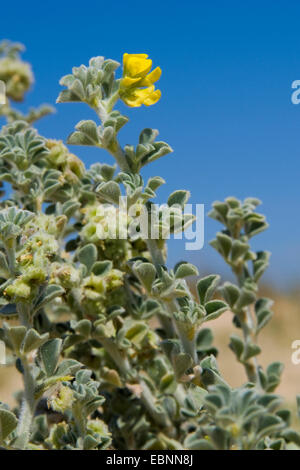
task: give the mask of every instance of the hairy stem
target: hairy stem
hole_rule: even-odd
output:
[[[34,396],[35,383],[33,377],[31,373],[30,366],[25,356],[22,359],[23,374],[24,388],[24,396],[22,404],[21,413],[17,430],[17,439],[15,443],[15,447],[20,449],[24,449],[27,447],[30,437],[30,431],[32,423],[33,418],[35,413],[36,404]]]
[[[107,147],[107,149],[115,159],[121,170],[125,172],[129,172],[131,170],[130,169],[126,160],[125,154],[116,137],[113,144],[109,147]],[[99,102],[95,108],[94,108],[99,118],[102,122],[103,123],[107,120],[108,116],[108,115],[107,111],[103,105]]]
[[[119,369],[122,374],[126,376],[130,373],[132,369],[131,369],[127,356],[123,355],[114,342],[110,339],[102,339],[101,342],[104,348],[109,355],[115,363]]]
[[[254,336],[253,332],[254,328],[250,307],[247,307],[246,311],[243,312],[243,315],[238,317],[241,324],[242,331],[246,346],[251,344],[254,340]],[[249,359],[244,365],[248,379],[248,380],[256,385],[259,390],[263,389],[261,384],[259,372],[259,365],[256,357]],[[244,285],[243,284],[243,279],[242,275],[237,275],[237,279],[240,286]]]
[[[35,394],[35,381],[32,375],[30,365],[27,356],[25,355],[21,357],[21,361],[23,370],[24,396],[22,404],[21,413],[17,430],[17,434],[18,436],[15,445],[17,448],[24,449],[26,448],[30,438],[30,431],[35,412],[36,405]],[[20,323],[28,329],[30,328],[29,311],[28,305],[18,304],[17,307]]]
[[[6,251],[8,260],[8,264],[10,272],[12,277],[15,275],[16,265],[16,258],[15,260],[16,254],[15,255],[16,246],[16,242],[15,238],[11,238],[6,241],[5,246]]]
[[[165,261],[162,252],[159,248],[156,240],[148,238],[146,241],[148,250],[151,256],[153,263],[157,269],[161,268],[159,267],[165,265]]]

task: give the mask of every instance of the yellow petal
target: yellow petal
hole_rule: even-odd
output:
[[[140,79],[139,77],[135,78],[132,78],[128,76],[126,76],[121,80],[121,84],[120,84],[122,88],[128,88],[132,86],[136,83],[140,81]]]
[[[122,96],[123,101],[130,107],[138,107],[142,105],[142,101],[140,97],[136,92],[138,90],[133,90],[130,92],[126,93],[126,95]]]
[[[125,61],[124,74],[125,76],[129,76],[134,78],[137,77],[145,77],[151,69],[152,65],[152,60],[150,59],[139,57],[134,56],[136,55],[128,55],[128,56]]]
[[[149,96],[144,100],[143,105],[144,103],[147,107],[148,106],[152,105],[158,102],[161,97],[161,92],[160,90],[156,90]]]
[[[143,89],[138,89],[134,90],[135,95],[141,99],[143,102],[143,100],[148,98],[154,91],[155,88],[154,85],[153,85]]]
[[[145,77],[141,83],[141,86],[148,86],[154,83],[159,80],[160,77],[162,72],[160,67],[157,67]]]
[[[130,97],[127,97],[123,98],[123,100],[127,106],[132,107],[139,107],[143,104],[139,101],[141,100],[133,99],[128,98]]]

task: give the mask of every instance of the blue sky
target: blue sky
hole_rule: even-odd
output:
[[[255,196],[263,200],[262,211],[268,215],[270,229],[256,238],[254,249],[270,249],[273,254],[267,279],[276,282],[278,286],[286,287],[300,279],[300,221],[299,217],[300,133],[300,107],[291,103],[291,83],[300,78],[300,3],[296,1],[196,1],[154,1],[150,2],[120,1],[54,2],[7,2],[1,6],[1,37],[25,43],[27,50],[23,58],[33,63],[36,81],[33,91],[27,97],[26,105],[37,105],[43,102],[54,103],[60,89],[58,82],[61,76],[70,72],[72,66],[87,63],[91,56],[102,55],[121,61],[123,52],[146,52],[164,70],[158,86],[162,91],[162,98],[158,104],[149,108],[130,109],[120,106],[131,120],[121,133],[122,143],[136,143],[140,130],[145,127],[159,128],[161,139],[166,141],[174,148],[174,153],[156,162],[144,171],[144,176],[161,175],[168,182],[160,191],[159,201],[163,202],[172,191],[180,188],[189,189],[192,194],[191,203],[205,203],[207,213],[213,201],[232,194],[240,198]],[[67,104],[57,106],[57,113],[37,124],[39,131],[46,136],[65,139],[79,120],[94,117],[85,105]],[[170,242],[169,259],[171,264],[182,258],[192,260],[204,270],[219,270],[224,266],[208,243],[218,228],[218,224],[206,218],[204,248],[199,252],[184,252],[184,243],[180,241]],[[79,147],[73,149],[88,165],[97,161],[111,161],[104,151]]]

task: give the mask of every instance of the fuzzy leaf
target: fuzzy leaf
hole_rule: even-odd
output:
[[[41,335],[35,330],[30,328],[27,332],[22,345],[21,349],[21,353],[26,354],[27,354],[32,351],[39,348],[40,346],[46,342],[49,336],[49,333],[44,333],[46,334]]]
[[[218,284],[220,279],[220,275],[210,275],[198,281],[197,286],[198,294],[200,303],[203,305],[208,301],[210,300],[213,295]]]
[[[221,252],[225,259],[227,259],[230,253],[232,246],[232,238],[227,235],[223,233],[219,232],[218,234],[217,232],[216,238],[218,242],[218,247],[220,252]]]
[[[14,326],[16,327],[12,327],[7,330],[7,334],[13,346],[15,352],[19,355],[20,353],[21,346],[24,339],[27,331],[25,326]]]
[[[50,377],[55,373],[57,366],[62,345],[62,340],[58,338],[50,340],[41,347],[39,353],[39,357],[42,366],[47,376]]]
[[[85,121],[80,121],[75,127],[77,131],[73,132],[68,138],[67,143],[71,145],[100,146],[100,141],[97,127],[95,122],[91,120]]]
[[[176,355],[175,354],[173,361],[173,365],[177,380],[180,380],[187,370],[188,369],[192,366],[193,362],[192,357],[188,354],[184,353],[180,353]]]
[[[96,190],[96,193],[103,199],[107,202],[110,203],[114,204],[119,205],[121,194],[119,184],[114,181],[108,181],[110,182],[103,183],[98,186]]]
[[[153,264],[149,263],[138,263],[135,267],[134,265],[134,270],[147,291],[151,291],[152,285],[155,279],[156,275],[156,270]]]
[[[181,190],[177,190],[170,195],[167,202],[168,206],[170,207],[174,205],[178,205],[182,207],[182,209],[187,202],[190,196],[190,192],[189,191]]]
[[[235,285],[229,282],[225,282],[223,286],[222,287],[222,293],[225,300],[229,305],[232,309],[234,307],[237,301],[240,296],[240,289]]]
[[[92,267],[92,273],[98,276],[104,276],[108,274],[111,270],[113,266],[112,262],[108,260],[106,261],[97,261]]]
[[[17,427],[18,423],[18,421],[15,415],[11,412],[5,409],[0,409],[0,441],[3,442],[11,433]]]
[[[217,318],[228,309],[228,305],[224,302],[219,300],[213,300],[206,303],[205,304],[206,315],[204,319],[205,321],[209,321],[213,320]]]
[[[193,265],[189,263],[181,263],[177,268],[175,271],[175,275],[176,279],[184,278],[190,276],[195,276],[199,274],[198,269]]]
[[[35,311],[39,310],[54,299],[55,298],[59,296],[62,296],[65,292],[65,291],[61,286],[53,284],[49,284],[45,289],[42,295],[37,302],[35,306]]]
[[[88,244],[81,248],[78,254],[78,258],[79,262],[85,265],[88,273],[90,272],[97,259],[97,249],[95,245],[93,244]]]

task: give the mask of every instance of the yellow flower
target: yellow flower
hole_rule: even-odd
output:
[[[161,77],[161,71],[160,67],[156,67],[151,73],[152,61],[147,54],[129,54],[125,53],[123,56],[123,77],[120,84],[120,96],[127,105],[131,107],[138,107],[143,104],[147,106],[154,104],[160,99],[161,95],[160,90],[155,90],[154,83]]]

